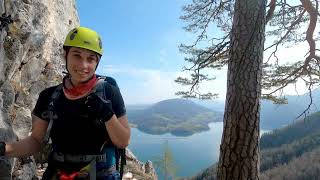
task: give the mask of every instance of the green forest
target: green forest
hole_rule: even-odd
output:
[[[303,118],[298,121],[283,128],[274,130],[263,134],[260,139],[260,173],[261,171],[260,179],[266,180],[273,179],[307,180],[316,179],[320,176],[320,136],[320,112],[316,112],[305,118]],[[191,180],[216,179],[216,164],[196,175],[196,176],[189,179]]]

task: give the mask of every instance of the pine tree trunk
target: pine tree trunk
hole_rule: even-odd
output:
[[[230,57],[228,67],[227,92],[224,119],[224,128],[220,152],[218,171],[217,175],[219,180],[255,180],[259,179],[259,132],[261,84],[262,68],[265,32],[265,14],[266,0],[236,0],[231,37]]]

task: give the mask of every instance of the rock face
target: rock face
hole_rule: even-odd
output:
[[[125,167],[123,179],[126,180],[136,179],[137,180],[158,180],[157,175],[151,161],[147,161],[145,164],[139,161],[129,149],[127,149],[126,152],[127,165]]]
[[[79,24],[79,22],[74,0],[65,1],[61,0],[0,0],[0,15],[2,15],[0,29],[0,141],[15,141],[23,138],[27,136],[31,127],[31,112],[35,104],[39,92],[44,88],[58,83],[62,76],[63,63],[62,59],[63,52],[61,49],[64,38],[68,31]],[[11,170],[14,166],[14,159],[5,159],[5,161],[0,161],[0,179],[11,179]],[[21,174],[14,179],[30,179],[34,176],[35,170],[35,163],[29,163],[22,166]]]
[[[62,46],[64,38],[69,30],[79,25],[79,20],[76,8],[75,0],[0,0],[0,84],[0,141],[10,142],[25,138],[30,131],[31,125],[31,112],[36,102],[39,92],[45,88],[60,83],[62,78],[64,67]],[[38,178],[36,164],[33,158],[23,160],[26,164],[21,164],[21,159],[6,158],[0,160],[0,180],[6,180],[15,179],[29,180]],[[133,172],[133,177],[137,177],[134,173],[144,175],[144,177],[139,179],[156,179],[156,175],[148,175],[155,171],[151,169],[147,175],[144,170],[144,165],[137,160],[129,160],[127,167],[139,167],[137,172]],[[125,171],[132,171],[129,168]]]

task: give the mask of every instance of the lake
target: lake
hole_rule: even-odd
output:
[[[149,160],[153,161],[163,154],[164,145],[167,140],[168,144],[173,156],[174,161],[178,168],[177,174],[176,175],[180,177],[191,176],[195,175],[204,169],[208,167],[214,163],[218,161],[219,155],[219,147],[221,142],[221,138],[223,130],[223,123],[221,122],[209,123],[210,130],[205,132],[197,133],[187,137],[180,137],[174,136],[168,133],[163,135],[152,135],[142,132],[135,128],[132,128],[131,141],[129,147],[139,160],[145,162]],[[156,168],[159,178],[159,179],[163,179],[159,170]],[[261,133],[267,132],[267,130],[261,130]]]
[[[197,133],[187,137],[180,137],[174,136],[168,133],[163,135],[152,135],[144,133],[135,128],[132,128],[131,142],[129,146],[132,152],[136,155],[139,160],[144,162],[148,160],[153,160],[160,156],[163,152],[165,142],[167,141],[170,149],[173,155],[174,161],[178,168],[177,176],[182,177],[187,176],[191,176],[196,174],[203,169],[208,167],[218,160],[219,156],[219,148],[222,134],[223,126],[223,122],[218,122],[214,123],[209,123],[210,130],[205,132]],[[162,179],[158,170],[159,179]]]

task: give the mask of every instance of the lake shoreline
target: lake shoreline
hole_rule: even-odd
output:
[[[219,155],[219,151],[223,129],[223,122],[213,122],[208,124],[209,130],[194,134],[190,136],[183,137],[179,136],[175,136],[169,133],[167,133],[160,135],[154,135],[145,133],[141,131],[136,128],[132,128],[131,136],[131,142],[129,146],[130,150],[134,153],[139,160],[145,162],[148,160],[154,161],[158,157],[162,155],[164,144],[167,140],[172,153],[172,156],[179,170],[177,173],[177,176],[182,177],[190,177],[195,175],[218,161]],[[160,179],[162,178],[159,168],[155,167]],[[261,134],[268,131],[261,130]],[[189,164],[192,163],[192,166]]]

